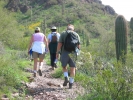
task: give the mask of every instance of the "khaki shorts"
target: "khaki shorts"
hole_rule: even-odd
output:
[[[72,59],[71,57],[70,59],[69,53],[64,51],[64,52],[61,53],[61,59],[62,67],[66,67],[67,65],[68,63],[69,65],[69,67],[76,67],[76,66],[73,60]]]
[[[41,54],[33,51],[33,58],[37,58],[44,59],[45,55],[45,53]]]

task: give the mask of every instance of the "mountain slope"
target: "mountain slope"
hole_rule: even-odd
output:
[[[99,0],[31,0],[9,0],[9,1],[6,6],[9,10],[17,12],[16,19],[17,17],[18,21],[24,25],[28,25],[28,29],[30,25],[34,23],[34,24],[38,22],[39,22],[40,27],[42,22],[44,25],[44,18],[45,20],[45,26],[41,26],[44,28],[45,27],[49,28],[50,26],[55,25],[58,27],[62,27],[58,30],[61,31],[62,31],[67,24],[71,23],[75,25],[76,27],[76,31],[79,33],[81,33],[83,29],[85,33],[92,37],[96,37],[101,35],[101,34],[106,32],[113,31],[112,28],[113,26],[114,28],[114,23],[113,23],[116,16],[117,15],[112,7],[103,5],[101,1]],[[35,26],[34,25],[32,29],[34,29]]]

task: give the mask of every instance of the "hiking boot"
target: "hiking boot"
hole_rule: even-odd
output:
[[[56,62],[55,64],[54,62],[54,67],[57,68]]]
[[[39,68],[38,72],[40,76],[42,76],[42,72]]]
[[[65,82],[64,80],[63,86],[67,86],[68,81],[69,83],[68,77],[65,77]]]
[[[55,70],[55,67],[52,67],[52,70]]]
[[[30,59],[31,63],[34,59]]]
[[[36,77],[36,73],[34,71],[33,76],[34,77]]]
[[[55,68],[56,67],[53,67],[49,68],[49,70],[54,70]]]
[[[73,83],[70,83],[69,81],[69,89],[73,89],[72,88]]]

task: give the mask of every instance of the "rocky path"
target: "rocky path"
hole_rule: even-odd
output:
[[[30,93],[26,96],[25,100],[75,100],[78,95],[82,95],[84,93],[84,89],[80,86],[81,85],[75,82],[73,85],[73,88],[72,89],[68,89],[68,86],[64,87],[62,85],[64,81],[65,80],[63,80],[59,78],[53,78],[51,74],[55,71],[53,70],[52,69],[51,71],[50,66],[48,66],[45,62],[42,70],[43,75],[41,76],[37,75],[37,77],[33,78],[31,78],[31,82],[29,83],[25,83],[26,87],[29,92]],[[32,72],[29,70],[33,70],[31,69],[25,69],[28,70],[27,72]]]

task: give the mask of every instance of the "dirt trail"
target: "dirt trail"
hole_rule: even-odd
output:
[[[57,78],[53,78],[51,74],[52,74],[54,70],[50,70],[51,67],[49,66],[44,62],[44,65],[42,71],[43,75],[41,76],[40,77],[37,73],[37,77],[36,77],[31,81],[33,82],[27,83],[26,82],[26,86],[29,92],[29,93],[25,99],[26,100],[69,100],[67,99],[71,100],[75,100],[78,95],[82,95],[84,93],[84,89],[80,86],[81,85],[75,82],[73,85],[73,88],[72,89],[68,89],[68,86],[64,87],[62,85],[64,81],[63,79]],[[33,70],[31,69],[26,69],[28,70]],[[31,99],[28,98],[33,98]],[[27,71],[29,72],[31,71]]]

